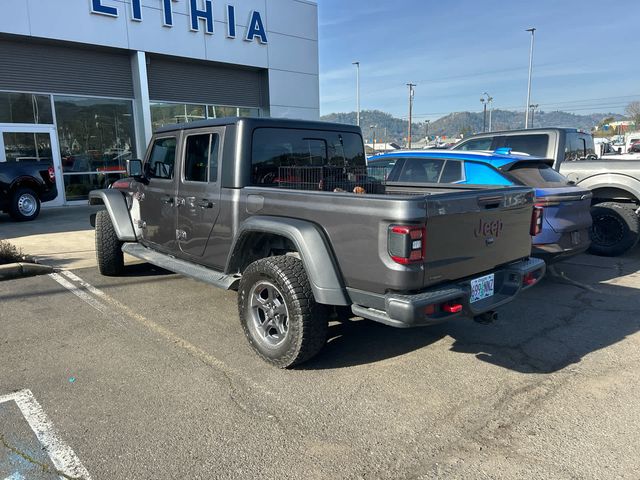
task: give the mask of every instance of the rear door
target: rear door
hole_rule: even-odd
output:
[[[219,214],[220,204],[219,161],[221,154],[224,127],[187,131],[182,140],[181,172],[178,184],[178,193],[176,198],[177,212],[177,225],[175,233],[179,248],[184,255],[192,257],[201,257],[204,253],[208,241]]]

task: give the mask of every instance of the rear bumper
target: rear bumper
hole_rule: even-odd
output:
[[[352,310],[355,315],[392,326],[403,328],[436,324],[458,316],[473,317],[494,309],[513,300],[519,292],[532,286],[542,278],[546,270],[545,262],[536,258],[530,258],[457,282],[443,285],[410,295],[392,293],[381,295],[358,291],[349,291],[353,301]],[[495,274],[494,295],[471,304],[471,280],[491,273]],[[442,312],[441,305],[447,302],[462,303],[462,311],[455,313]],[[535,274],[536,282],[531,285],[523,285],[524,276],[531,273]]]
[[[591,242],[588,228],[571,232],[563,233],[560,237],[557,242],[545,244],[534,244],[532,248],[532,255],[543,260],[548,264],[560,261],[585,252],[589,247]]]

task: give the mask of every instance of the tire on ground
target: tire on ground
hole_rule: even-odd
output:
[[[27,187],[20,187],[16,189],[11,198],[9,209],[9,213],[12,218],[17,221],[27,221],[34,220],[38,215],[40,211],[41,203],[36,192],[32,189]],[[29,209],[30,206],[30,212],[26,212],[25,208]]]
[[[316,303],[302,261],[292,256],[275,256],[259,260],[249,265],[242,275],[238,292],[238,307],[241,326],[251,346],[260,357],[267,362],[280,368],[287,368],[304,362],[315,356],[325,344],[328,332],[329,309],[324,305]],[[255,324],[251,294],[254,287],[265,281],[274,285],[281,293],[288,312],[287,318],[288,330],[281,344],[274,346],[270,345],[262,338]]]
[[[635,212],[636,205],[612,202],[606,202],[594,205],[591,209],[593,224],[591,228],[591,245],[588,253],[604,256],[620,256],[635,246],[640,238],[640,219]]]
[[[108,276],[116,276],[122,273],[124,266],[124,255],[121,249],[122,243],[118,238],[113,225],[110,215],[106,210],[97,212],[95,223],[96,232],[95,237],[96,256],[100,274]]]

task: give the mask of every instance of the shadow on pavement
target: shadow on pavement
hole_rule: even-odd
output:
[[[397,329],[367,321],[359,320],[330,326],[329,343],[317,358],[299,368],[304,369],[332,369],[372,363],[392,358],[424,348],[439,341],[452,341],[450,352],[474,355],[478,360],[523,373],[551,373],[578,362],[586,355],[619,342],[640,330],[640,275],[633,287],[601,283],[616,278],[617,264],[612,262],[608,268],[602,268],[574,265],[560,268],[569,272],[568,277],[598,289],[594,291],[567,284],[562,278],[547,277],[536,287],[520,295],[518,299],[499,310],[499,320],[491,325],[481,325],[469,319],[461,318],[436,326],[413,329]],[[633,262],[626,259],[621,262],[631,270]]]
[[[97,207],[86,205],[78,206],[42,208],[38,217],[34,220],[26,222],[16,222],[9,215],[0,213],[0,239],[8,239],[35,235],[70,232],[89,230],[93,229],[89,222],[89,216],[93,213],[97,212],[101,207]]]

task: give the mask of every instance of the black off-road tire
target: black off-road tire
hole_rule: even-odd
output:
[[[611,202],[595,204],[591,209],[593,224],[591,228],[591,245],[589,249],[589,253],[602,256],[618,256],[624,254],[635,246],[640,238],[640,219],[635,212],[637,208],[635,205]]]
[[[122,243],[117,236],[109,214],[106,210],[97,212],[95,223],[95,242],[97,263],[101,274],[107,276],[118,276],[124,271],[124,255],[121,249]]]
[[[20,187],[15,190],[11,198],[9,208],[9,213],[12,218],[17,221],[29,221],[33,220],[38,216],[41,207],[41,203],[36,192],[33,189],[25,187]]]
[[[287,368],[304,362],[315,356],[325,344],[327,339],[329,310],[325,305],[319,304],[315,301],[308,278],[301,260],[291,256],[276,256],[259,260],[249,265],[244,272],[240,281],[238,293],[238,306],[241,325],[250,344],[257,354],[265,361],[280,368]],[[288,313],[288,330],[281,344],[273,346],[260,336],[259,328],[255,326],[254,311],[251,305],[252,296],[256,287],[266,282],[273,285],[281,295]]]

